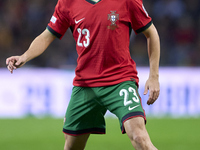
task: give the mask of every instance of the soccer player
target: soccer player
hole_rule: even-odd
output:
[[[132,28],[136,34],[143,32],[147,40],[147,45],[150,68],[149,77],[146,82],[144,94],[150,93],[146,104],[153,104],[159,96],[159,72],[160,46],[159,36],[151,18],[146,11],[141,0],[59,0],[57,4],[53,15],[45,31],[35,38],[26,52],[20,56],[14,56],[7,58],[6,62],[8,70],[13,74],[13,70],[22,66],[28,61],[38,56],[43,53],[55,38],[61,39],[69,27],[76,42],[76,47],[78,55],[77,66],[75,71],[76,75],[73,82],[73,88],[71,98],[66,112],[63,130],[65,137],[65,141],[64,150],[83,150],[90,135],[91,134],[105,134],[105,123],[104,116],[107,110],[116,115],[119,119],[122,133],[127,133],[133,146],[137,150],[154,150],[158,149],[152,143],[145,127],[146,118],[145,113],[142,107],[140,97],[138,93],[138,84],[139,80],[137,75],[136,64],[131,58],[129,50],[130,35]]]

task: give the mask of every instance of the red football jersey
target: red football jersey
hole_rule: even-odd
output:
[[[74,86],[92,87],[107,86],[117,84],[124,81],[134,80],[138,83],[137,71],[135,62],[132,59],[129,51],[130,33],[133,28],[136,34],[145,30],[151,25],[151,20],[144,8],[142,0],[102,0],[96,3],[91,0],[59,0],[55,8],[55,11],[47,27],[50,32],[61,39],[65,32],[70,27],[73,33],[73,36],[76,42],[76,48],[78,55],[77,66],[75,71],[76,75],[73,82]]]

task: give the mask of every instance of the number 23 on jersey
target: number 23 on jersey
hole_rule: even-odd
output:
[[[78,28],[77,31],[79,35],[78,34],[77,44],[78,46],[83,47],[88,47],[90,43],[90,31],[89,30],[84,28],[85,29]],[[81,43],[81,40],[84,36],[84,39]]]

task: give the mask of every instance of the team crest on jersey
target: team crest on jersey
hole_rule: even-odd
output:
[[[117,20],[119,20],[119,14],[116,14],[116,11],[109,11],[112,13],[108,14],[108,21],[109,19],[111,23],[108,27],[108,29],[114,30],[118,27],[116,23]]]

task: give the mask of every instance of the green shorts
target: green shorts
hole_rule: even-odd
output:
[[[144,111],[142,107],[141,101],[136,84],[132,81],[126,81],[113,86],[99,87],[73,87],[71,98],[66,112],[64,124],[63,128],[63,132],[67,134],[76,136],[77,135],[85,134],[89,133],[96,134],[105,134],[105,121],[104,116],[107,110],[114,114],[118,117],[121,127],[122,133],[126,133],[124,128],[123,123],[127,120],[134,117],[143,117],[146,123],[146,117]]]

